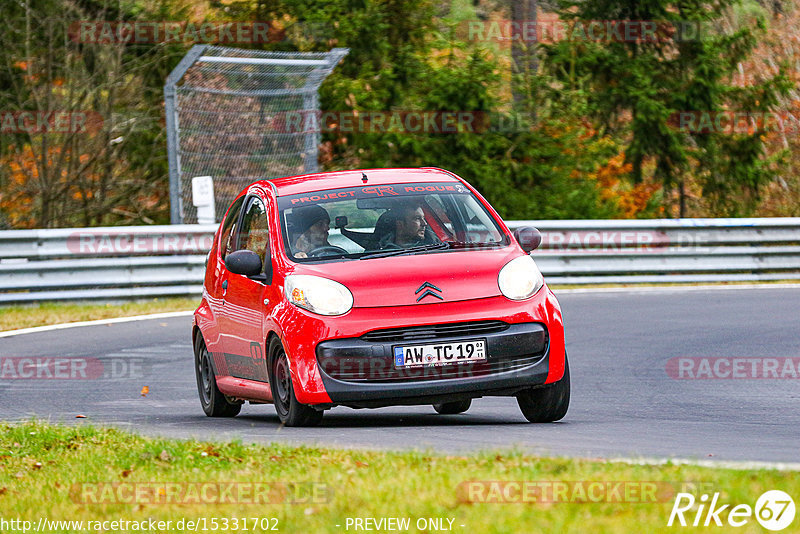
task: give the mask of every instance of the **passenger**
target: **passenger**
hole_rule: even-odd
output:
[[[330,225],[330,217],[327,211],[322,207],[314,205],[295,208],[292,212],[291,218],[292,228],[295,238],[292,250],[295,257],[300,258],[307,258],[309,253],[317,248],[331,245],[328,241],[328,236]]]

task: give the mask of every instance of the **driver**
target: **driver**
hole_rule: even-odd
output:
[[[311,205],[295,208],[292,213],[292,223],[296,238],[293,248],[294,256],[298,258],[307,258],[309,252],[320,247],[332,245],[328,242],[328,235],[330,224],[330,217],[327,211],[322,207],[315,205]]]
[[[407,248],[436,242],[426,234],[427,224],[423,210],[419,204],[411,203],[407,203],[393,209],[395,227],[393,232],[386,235],[381,239],[379,244],[381,248],[396,246]]]

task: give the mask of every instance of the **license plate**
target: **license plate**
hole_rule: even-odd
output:
[[[438,366],[486,360],[485,340],[473,340],[460,342],[434,344],[394,346],[394,367],[398,369],[429,366]]]

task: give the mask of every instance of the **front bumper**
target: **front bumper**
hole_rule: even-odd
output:
[[[564,334],[560,305],[546,286],[528,301],[517,302],[499,296],[472,301],[448,302],[418,306],[354,309],[345,316],[323,319],[291,305],[280,306],[275,313],[275,322],[290,361],[295,394],[301,403],[321,406],[344,405],[358,407],[370,407],[397,404],[427,404],[459,399],[493,395],[511,395],[524,388],[553,383],[561,379],[564,371]],[[397,329],[476,322],[503,322],[515,333],[529,335],[527,349],[521,343],[516,350],[506,336],[495,337],[484,331],[453,336],[462,339],[487,339],[487,358],[493,359],[495,354],[509,365],[485,370],[477,366],[471,370],[449,365],[450,376],[436,376],[441,370],[416,369],[419,375],[395,376],[391,374],[392,365],[385,350],[402,343],[369,336],[376,330]],[[337,356],[347,358],[344,349],[357,349],[348,356],[354,361],[344,366],[331,365]],[[494,352],[489,342],[490,337],[506,347]],[[541,346],[542,332],[546,333],[546,347]],[[412,344],[429,344],[427,340],[415,340]],[[373,368],[371,376],[362,372]]]
[[[480,321],[482,322],[388,330],[369,333],[359,338],[350,338],[325,341],[317,345],[316,355],[323,383],[332,403],[358,407],[372,407],[396,404],[428,404],[433,401],[452,400],[495,394],[509,395],[521,389],[545,383],[548,373],[548,331],[543,323],[508,324],[501,321]],[[435,345],[477,339],[485,340],[487,357],[485,361],[424,367],[394,368],[393,347],[407,345]]]

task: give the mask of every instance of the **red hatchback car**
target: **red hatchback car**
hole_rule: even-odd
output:
[[[237,416],[243,402],[274,404],[281,423],[291,426],[319,424],[325,410],[340,405],[354,408],[430,404],[442,415],[466,412],[474,398],[489,396],[515,396],[524,416],[531,422],[558,421],[568,412],[570,383],[560,306],[529,254],[542,239],[535,228],[518,229],[513,235],[489,203],[468,183],[452,173],[436,168],[381,169],[323,173],[264,180],[248,186],[233,202],[219,228],[208,257],[202,302],[194,314],[193,338],[197,383],[202,406],[207,416]]]

